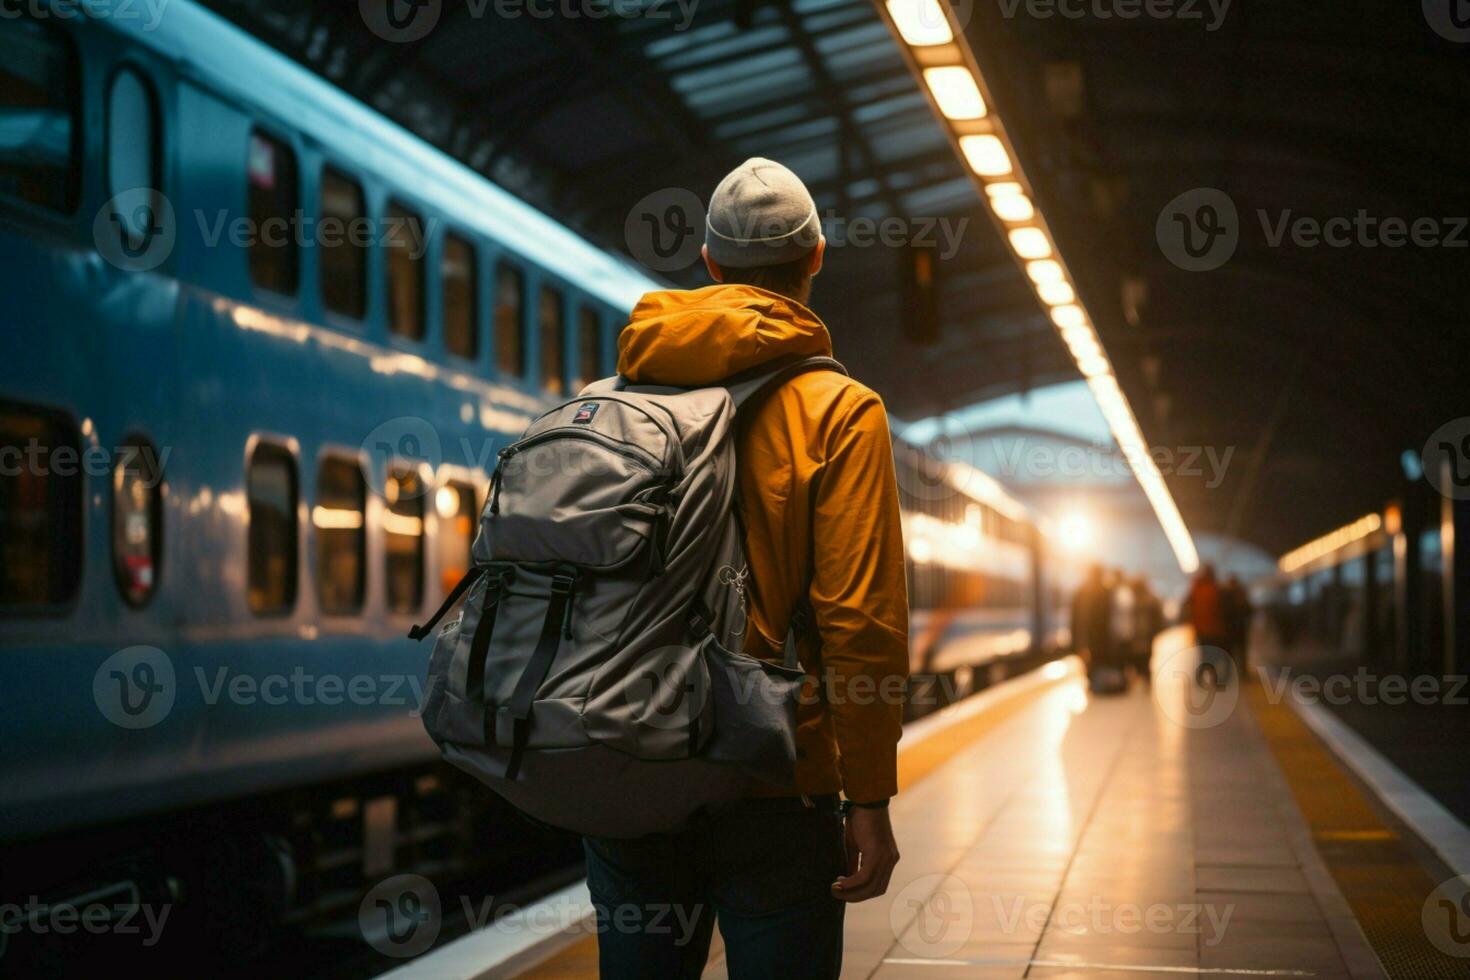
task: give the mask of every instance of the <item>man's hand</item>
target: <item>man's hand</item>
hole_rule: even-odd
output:
[[[885,894],[893,869],[900,859],[887,808],[865,808],[853,807],[847,815],[845,828],[849,870],[847,875],[839,877],[831,888],[832,896],[842,901],[859,902]]]

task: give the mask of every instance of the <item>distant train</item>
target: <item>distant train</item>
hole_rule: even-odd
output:
[[[0,17],[0,268],[7,304],[0,356],[9,367],[0,388],[0,730],[6,749],[0,801],[5,893],[62,897],[114,887],[129,895],[206,895],[296,922],[354,907],[370,882],[401,869],[433,874],[505,854],[482,793],[444,774],[414,712],[427,651],[403,638],[463,572],[496,452],[542,410],[614,368],[615,333],[650,280],[196,4],[174,0],[156,23],[86,14]],[[898,445],[913,602],[915,673],[936,683],[937,706],[1054,647],[1067,571],[1054,572],[1038,522],[990,479]]]
[[[1298,647],[1358,660],[1383,672],[1445,674],[1459,672],[1454,646],[1455,617],[1464,617],[1464,609],[1455,602],[1452,500],[1436,493],[1423,478],[1405,484],[1400,500],[1297,548],[1281,558],[1275,582],[1263,586],[1267,622],[1281,645],[1289,650]]]

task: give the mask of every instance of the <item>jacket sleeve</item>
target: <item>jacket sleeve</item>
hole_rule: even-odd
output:
[[[813,497],[813,577],[809,593],[821,639],[822,682],[836,736],[844,795],[857,802],[871,802],[897,793],[896,748],[901,732],[903,704],[909,668],[908,610],[902,529],[891,439],[885,409],[877,395],[859,387],[838,411],[827,431],[826,450]]]

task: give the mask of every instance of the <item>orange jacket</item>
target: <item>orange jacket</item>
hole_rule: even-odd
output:
[[[1194,628],[1197,644],[1220,643],[1225,634],[1225,619],[1220,589],[1216,581],[1199,578],[1192,584],[1187,601],[1189,620]]]
[[[745,652],[768,659],[781,659],[787,626],[804,589],[811,599],[821,642],[804,636],[798,646],[803,668],[824,681],[821,697],[811,686],[799,710],[797,786],[770,788],[773,794],[841,792],[862,803],[896,794],[896,745],[901,733],[902,702],[909,661],[904,551],[892,450],[885,409],[877,394],[837,372],[816,371],[797,376],[770,396],[742,427],[738,446],[740,503],[751,575]],[[619,373],[636,383],[694,386],[712,384],[778,357],[831,355],[831,340],[823,323],[804,306],[762,289],[741,285],[717,285],[695,290],[645,294],[619,338]]]

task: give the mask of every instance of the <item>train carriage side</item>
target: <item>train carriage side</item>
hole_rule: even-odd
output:
[[[181,4],[169,28],[144,38],[92,19],[0,21],[7,75],[5,117],[34,123],[0,159],[0,249],[11,300],[0,352],[27,368],[6,377],[0,410],[6,450],[36,451],[45,463],[3,473],[0,516],[8,529],[0,681],[7,693],[4,734],[18,770],[0,792],[6,840],[284,787],[332,781],[435,757],[414,715],[423,653],[400,638],[463,567],[493,453],[549,401],[611,368],[612,331],[642,279],[633,274],[611,289],[607,258],[579,241],[555,269],[525,255],[546,256],[545,217],[520,215],[505,196],[388,123],[341,104],[344,96],[208,15]],[[321,218],[419,229],[426,250],[406,258],[389,241],[291,243]],[[193,71],[180,45],[203,30],[233,77]],[[284,220],[286,244],[260,246],[239,218]],[[159,231],[138,221],[144,203],[174,239],[155,265],[144,242]],[[68,477],[61,463],[88,450],[94,463]]]
[[[369,801],[388,769],[428,773],[436,756],[414,714],[426,654],[400,637],[436,605],[463,568],[495,452],[551,401],[612,370],[615,332],[637,294],[656,285],[193,3],[176,0],[156,31],[90,18],[0,19],[0,148],[0,262],[10,300],[0,354],[16,366],[0,388],[0,450],[27,464],[0,471],[1,686],[13,777],[0,785],[0,842],[69,838],[151,814],[172,814],[286,792],[386,843],[392,868],[395,817]],[[1037,521],[987,477],[933,462],[901,440],[896,446],[914,605],[914,673],[937,684],[933,708],[1022,667],[1053,647],[1042,591],[1050,571]],[[284,813],[250,803],[252,818],[227,827],[275,827]],[[67,475],[61,462],[86,452],[95,462]]]
[[[1045,532],[1037,517],[988,475],[956,461],[941,461],[919,447],[896,439],[895,453],[906,544],[911,615],[911,680],[907,711],[910,717],[922,716],[974,691],[1022,671],[1054,653],[1062,644],[1055,617],[1052,579],[1067,572],[1047,550]]]

